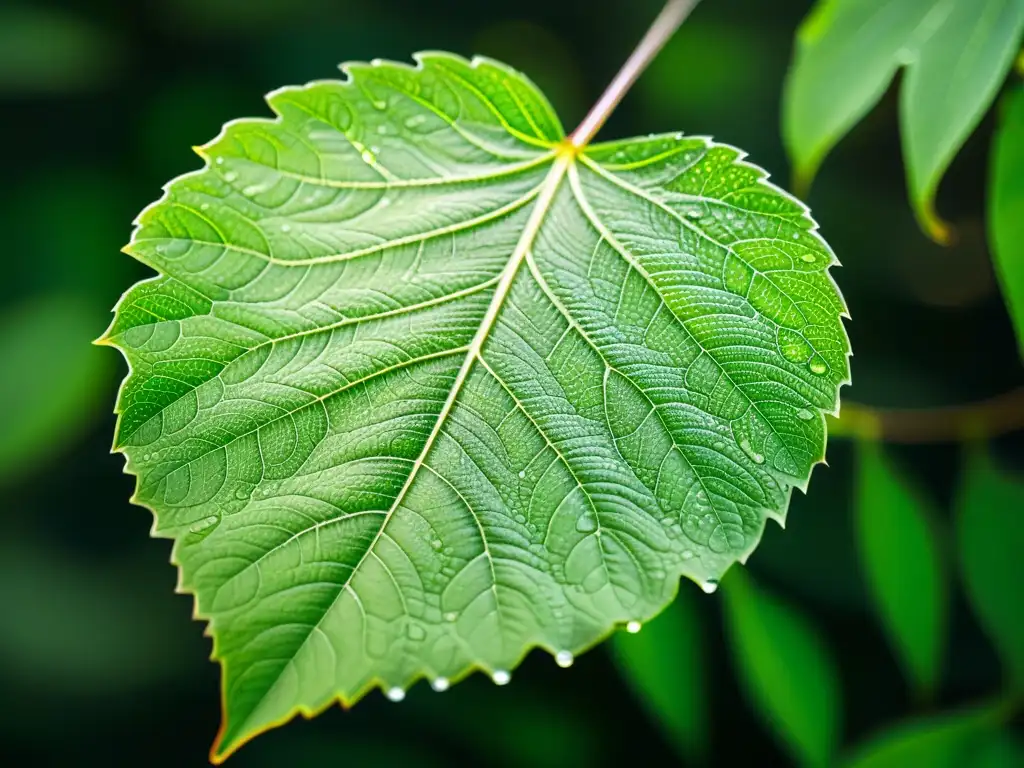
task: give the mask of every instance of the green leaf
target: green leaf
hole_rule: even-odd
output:
[[[1024,3],[1019,0],[821,0],[799,30],[793,66],[787,79],[784,97],[783,130],[798,182],[806,186],[831,148],[878,102],[901,66],[907,69],[901,88],[900,117],[910,196],[922,228],[938,242],[949,240],[948,227],[935,215],[934,199],[940,180],[955,155],[989,107],[1012,64],[1024,26]]]
[[[1021,597],[1024,593],[1024,573],[1019,560],[1024,549],[1024,478],[1008,475],[997,468],[983,448],[972,449],[966,460],[956,503],[957,531],[960,565],[967,595],[981,623],[1001,653],[1009,676],[1018,691],[1024,692],[1024,613],[1021,609]]]
[[[784,743],[798,764],[805,766],[830,766],[840,730],[842,701],[837,672],[828,650],[814,628],[796,611],[762,590],[757,589],[743,571],[734,568],[723,586],[728,634],[739,681],[748,699],[768,725]]]
[[[991,248],[995,268],[1010,317],[1016,331],[1020,353],[1024,359],[1024,86],[1017,85],[1006,100],[1005,108],[994,142],[991,166],[988,211]]]
[[[49,95],[89,90],[105,84],[117,70],[121,58],[118,44],[106,36],[103,31],[85,18],[56,9],[27,3],[0,6],[0,95]]]
[[[953,714],[928,717],[900,724],[878,735],[857,749],[851,759],[845,763],[848,768],[906,768],[910,766],[927,766],[931,768],[960,768],[964,766],[975,766],[974,758],[979,756],[997,734],[1000,722],[1005,719],[1006,707],[1004,703],[984,705]]]
[[[0,401],[9,405],[0,410],[0,483],[5,484],[15,481],[79,437],[95,415],[110,381],[111,367],[101,353],[90,345],[90,328],[95,329],[98,318],[88,302],[73,294],[51,294],[28,300],[5,311],[0,316],[0,359],[4,374],[0,379]]]
[[[685,760],[699,761],[706,756],[708,731],[707,712],[708,704],[699,618],[691,595],[684,593],[679,595],[671,606],[650,622],[638,633],[617,633],[612,640],[612,650],[620,671],[652,718],[658,722]]]
[[[939,545],[928,508],[921,496],[877,442],[865,441],[858,445],[856,513],[858,542],[865,578],[893,648],[919,694],[930,697],[938,684],[945,650],[948,598]]]
[[[175,539],[173,558],[214,638],[214,656],[223,663],[225,721],[212,757],[219,761],[261,730],[382,687],[393,700],[423,676],[440,689],[480,668],[503,684],[530,647],[577,655],[626,622],[649,620],[673,598],[681,574],[712,588],[728,567],[754,550],[768,516],[782,521],[792,487],[804,487],[825,443],[823,412],[836,409],[838,387],[848,379],[848,342],[840,318],[846,308],[827,270],[835,261],[803,205],[773,186],[733,148],[675,133],[573,150],[543,95],[524,77],[497,62],[427,52],[415,67],[383,62],[344,65],[349,78],[278,90],[267,98],[278,119],[236,121],[200,152],[208,166],[171,182],[164,197],[141,214],[129,252],[161,273],[123,296],[105,340],[124,350],[133,370],[119,394],[117,445],[138,481],[134,500],[155,512],[154,534]]]

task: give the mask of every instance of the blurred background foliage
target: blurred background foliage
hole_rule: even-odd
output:
[[[208,141],[232,117],[268,114],[259,96],[277,86],[333,76],[339,60],[393,58],[430,48],[497,57],[527,72],[549,96],[568,127],[576,124],[658,10],[659,0],[486,2],[471,0],[163,0],[129,5],[118,0],[9,0],[0,6],[0,111],[7,138],[0,206],[8,275],[0,286],[0,486],[6,514],[0,549],[0,757],[7,764],[201,765],[218,724],[219,676],[200,625],[190,621],[191,597],[175,594],[168,542],[148,539],[149,515],[127,501],[133,491],[119,456],[109,455],[113,399],[125,366],[108,350],[92,347],[122,289],[148,274],[120,251],[133,218],[169,178],[199,166],[189,147]],[[786,532],[772,525],[746,569],[733,569],[713,598],[684,582],[678,601],[636,635],[622,634],[560,671],[545,653],[532,654],[506,689],[478,675],[441,696],[418,684],[400,706],[375,694],[348,713],[337,708],[266,735],[231,760],[237,766],[349,764],[538,766],[611,765],[630,760],[691,765],[1024,766],[1020,705],[1024,681],[1024,438],[999,426],[1021,422],[1020,399],[1010,399],[992,440],[893,446],[834,438],[806,496],[795,493]],[[984,216],[986,175],[998,108],[988,115],[957,157],[939,191],[938,208],[960,237],[943,249],[923,237],[906,202],[894,87],[827,159],[808,201],[844,266],[835,273],[850,306],[855,386],[843,392],[845,404],[922,408],[979,400],[1024,386],[1013,330],[993,274]],[[683,129],[743,147],[785,187],[790,177],[779,129],[780,96],[798,25],[810,0],[705,0],[604,129],[607,137]]]

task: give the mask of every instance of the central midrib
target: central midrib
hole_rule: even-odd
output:
[[[483,347],[504,304],[515,278],[541,227],[568,168],[574,161],[573,153],[565,152],[557,155],[549,172],[545,178],[525,228],[499,278],[495,293],[467,350],[466,354],[436,421],[410,471],[406,480],[386,514],[376,534],[359,560],[351,570],[340,590],[293,655],[297,655],[322,621],[332,610],[380,539],[392,516],[407,495],[444,425],[474,364],[479,358]],[[276,680],[243,720],[243,724],[276,686]]]

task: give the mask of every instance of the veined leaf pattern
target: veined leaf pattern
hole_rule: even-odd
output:
[[[224,723],[212,756],[217,762],[258,732],[336,701],[353,702],[378,685],[396,701],[420,677],[440,691],[478,667],[502,684],[530,647],[545,647],[565,663],[622,624],[649,620],[673,598],[682,574],[711,590],[728,567],[754,550],[767,517],[783,520],[792,487],[804,488],[826,445],[823,413],[836,411],[838,388],[849,379],[844,303],[827,270],[836,261],[802,204],[775,187],[734,148],[699,137],[660,135],[573,149],[545,99],[525,77],[494,61],[425,52],[414,67],[380,61],[342,66],[348,79],[282,89],[267,97],[276,118],[236,120],[200,152],[207,166],[170,182],[162,199],[141,213],[128,252],[160,273],[125,293],[105,340],[123,350],[132,368],[119,396],[116,445],[138,481],[134,500],[155,512],[154,536],[173,538],[181,588],[193,594],[223,668]]]

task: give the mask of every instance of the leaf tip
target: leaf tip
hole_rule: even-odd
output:
[[[925,234],[936,243],[943,246],[950,246],[956,243],[956,230],[947,222],[940,218],[935,209],[934,200],[930,198],[919,204],[917,214],[920,225]]]

